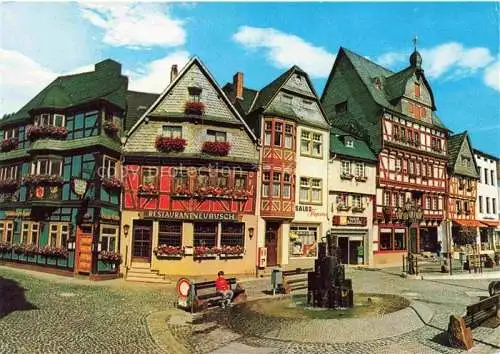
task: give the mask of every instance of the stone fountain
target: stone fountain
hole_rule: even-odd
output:
[[[327,308],[353,308],[353,300],[352,279],[345,279],[345,270],[344,266],[340,261],[340,250],[337,246],[337,238],[330,233],[327,233],[325,241],[318,243],[318,257],[315,263],[315,267],[314,271],[308,273],[308,287],[307,302],[309,306]]]

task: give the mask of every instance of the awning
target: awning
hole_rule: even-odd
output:
[[[486,227],[482,223],[477,220],[453,220],[453,224],[460,226],[467,227]]]
[[[500,222],[498,221],[489,220],[491,221],[483,220],[481,220],[481,223],[484,224],[482,227],[496,227],[500,226]]]

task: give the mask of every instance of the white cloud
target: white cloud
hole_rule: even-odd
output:
[[[189,53],[185,51],[176,51],[165,57],[151,62],[144,66],[134,71],[125,71],[125,74],[130,76],[129,89],[139,91],[158,93],[162,92],[168,85],[170,81],[170,72],[172,64],[177,64],[180,71],[189,60]]]
[[[113,46],[125,46],[134,49],[140,49],[149,48],[155,46],[172,47],[183,45],[186,40],[186,33],[183,27],[183,21],[178,20],[171,17],[166,7],[158,4],[150,4],[140,3],[136,4],[128,3],[116,3],[102,4],[80,3],[82,17],[87,20],[95,26],[104,30],[104,35],[103,42]]]
[[[498,91],[500,91],[500,59],[496,59],[498,60],[493,64],[486,68],[486,69],[484,73],[484,80],[485,84],[489,86]]]
[[[377,63],[382,66],[390,68],[394,67],[396,64],[400,64],[401,63],[408,59],[408,53],[402,52],[388,52],[379,56],[375,61]]]
[[[279,31],[273,28],[263,28],[243,26],[238,29],[238,32],[233,35],[233,39],[248,49],[265,49],[267,57],[275,67],[282,69],[297,65],[307,72],[312,77],[327,77],[334,62],[335,56],[322,47],[315,46],[312,44],[297,36]]]

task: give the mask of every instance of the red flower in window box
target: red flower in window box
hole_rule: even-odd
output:
[[[19,142],[18,138],[12,137],[3,140],[0,147],[1,152],[8,152],[16,148],[17,147]]]
[[[58,175],[28,175],[30,176],[26,176],[22,179],[22,183],[26,185],[31,185],[35,186],[42,185],[61,185],[65,182],[64,181],[62,177]]]
[[[108,189],[121,189],[122,187],[122,183],[118,178],[114,177],[103,177],[102,180],[102,186]]]
[[[29,126],[27,130],[27,137],[31,140],[35,140],[41,138],[50,138],[54,139],[63,140],[67,137],[68,131],[65,127],[47,126]]]
[[[8,253],[12,251],[12,245],[7,243],[1,243],[0,241],[0,253]]]
[[[159,193],[155,186],[151,184],[148,184],[144,185],[139,185],[138,194],[139,196],[146,197],[154,197],[159,195]]]
[[[229,142],[227,142],[207,141],[203,143],[202,148],[202,152],[212,155],[217,156],[227,156],[229,152],[231,146]]]
[[[157,136],[155,143],[156,148],[160,151],[165,153],[174,152],[180,152],[184,151],[185,147],[187,144],[186,140],[181,138],[173,138],[161,136]]]
[[[122,257],[119,253],[112,251],[101,251],[99,254],[99,258],[103,263],[112,264],[118,265],[122,263]]]
[[[195,102],[189,101],[185,103],[184,111],[186,115],[203,115],[205,111],[205,105],[201,102]]]
[[[158,248],[154,250],[154,253],[158,256],[183,256],[184,254],[184,249],[180,247],[162,244]]]
[[[67,258],[69,253],[67,249],[58,247],[52,247],[48,245],[41,248],[38,250],[38,254],[46,257],[63,258],[63,259]]]
[[[19,188],[19,184],[17,180],[13,179],[8,179],[0,181],[0,191],[3,192],[12,192]]]
[[[212,257],[216,256],[221,253],[221,249],[216,247],[199,246],[194,248],[194,256],[197,257]]]
[[[220,254],[234,256],[239,256],[244,254],[244,248],[241,246],[237,245],[235,246],[223,246],[221,249]]]
[[[114,122],[110,121],[105,121],[103,125],[103,128],[107,135],[113,136],[116,135],[119,130],[119,127]]]

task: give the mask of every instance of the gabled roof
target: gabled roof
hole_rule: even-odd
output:
[[[332,127],[330,133],[330,153],[364,160],[375,163],[377,162],[376,156],[365,141],[356,137],[355,136],[336,127]],[[345,137],[350,137],[353,141],[353,147],[347,147],[345,143]]]
[[[224,92],[220,87],[214,78],[199,58],[194,55],[182,69],[175,78],[148,108],[130,129],[125,136],[128,138],[146,118],[166,97],[169,93],[189,70],[193,65],[197,65],[205,76],[210,82],[220,96],[227,105],[238,121],[242,124],[253,141],[257,141],[256,137],[238,111],[232,104]]]
[[[64,109],[98,100],[105,100],[123,109],[126,107],[125,94],[128,84],[128,80],[126,76],[121,75],[121,64],[110,59],[95,64],[95,71],[58,77],[40,92],[16,113],[0,121],[1,125],[24,119],[29,118],[30,111],[37,109]]]
[[[242,116],[248,114],[259,92],[256,90],[245,87],[243,87],[243,95],[242,99],[235,99],[235,102],[233,104],[239,111]],[[234,97],[235,95],[233,88],[233,83],[226,83],[222,89],[228,97]]]
[[[144,112],[148,109],[159,96],[159,94],[141,92],[133,91],[127,91],[127,97],[126,95],[127,105],[127,109],[125,121],[125,125],[124,130],[127,131],[135,124],[142,114]]]
[[[475,160],[472,149],[472,145],[467,131],[451,136],[448,139],[447,149],[448,155],[448,169],[456,174],[464,175],[475,178],[478,178],[479,176],[476,160]],[[470,147],[471,158],[474,168],[474,173],[461,169],[461,171],[457,171],[457,161],[461,150],[464,143],[468,143],[469,149]]]

